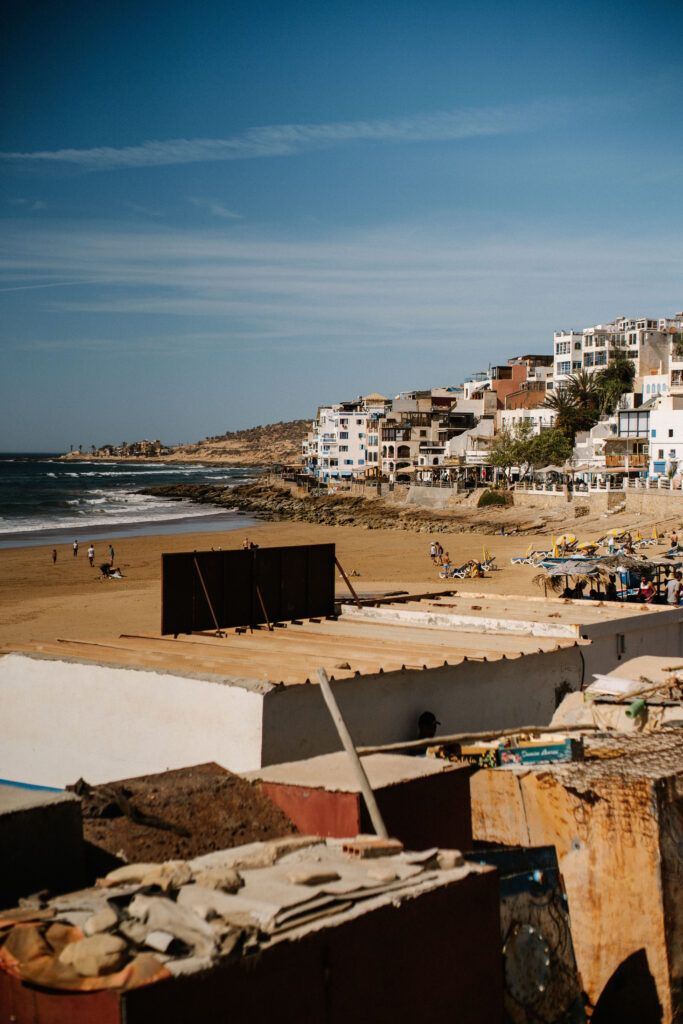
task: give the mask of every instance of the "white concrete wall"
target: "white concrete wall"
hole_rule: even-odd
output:
[[[580,627],[581,636],[591,640],[591,644],[582,648],[586,666],[586,685],[591,683],[593,674],[610,672],[618,666],[620,662],[644,655],[660,655],[672,658],[676,665],[683,655],[683,610],[673,609],[621,620]],[[623,652],[619,639],[623,635]]]
[[[431,710],[441,723],[437,733],[443,734],[549,723],[556,706],[556,691],[563,688],[578,689],[582,683],[583,667],[579,647],[570,647],[550,652],[491,662],[471,661],[432,670],[410,670],[333,681],[332,686],[354,742],[363,746],[417,739],[417,719],[424,710]],[[263,739],[262,756],[264,765],[305,758],[338,750],[341,746],[318,685],[307,684],[271,691],[264,699]]]
[[[61,788],[81,777],[94,784],[211,761],[237,772],[261,767],[261,727],[263,696],[242,687],[164,673],[7,654],[0,658],[0,778]]]

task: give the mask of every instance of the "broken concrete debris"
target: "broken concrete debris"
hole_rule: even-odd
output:
[[[93,889],[55,898],[42,910],[11,910],[0,914],[0,968],[26,982],[67,990],[132,987],[143,981],[204,970],[220,960],[263,948],[304,925],[348,911],[350,907],[388,895],[396,904],[417,889],[429,889],[490,870],[464,861],[459,851],[434,849],[418,854],[404,853],[401,843],[364,835],[346,843],[314,837],[293,837],[209,854],[187,862],[130,864],[112,871]]]

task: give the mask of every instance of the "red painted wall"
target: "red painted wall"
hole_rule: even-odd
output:
[[[377,802],[390,834],[402,841],[407,849],[421,850],[434,846],[463,849],[472,849],[471,810],[468,767],[399,783],[375,791]],[[356,793],[345,793],[263,782],[263,790],[288,816],[302,834],[314,834],[330,837],[344,837],[373,831],[362,797]]]

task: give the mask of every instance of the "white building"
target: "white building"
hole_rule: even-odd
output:
[[[646,377],[653,373],[668,373],[672,346],[671,335],[683,329],[683,316],[677,313],[673,318],[651,318],[633,319],[618,317],[608,323],[585,328],[582,332],[568,331],[554,332],[554,378],[556,386],[572,374],[584,369],[590,375],[606,367],[612,357],[619,353],[633,361],[637,378]],[[683,346],[681,346],[680,366],[683,370]]]
[[[319,408],[317,418],[303,445],[304,469],[324,482],[362,477],[376,473],[379,468],[379,422],[384,417],[389,401],[381,395],[372,394],[365,397],[360,396],[355,402],[344,402]]]
[[[649,449],[650,461],[649,471],[651,476],[673,477],[678,473],[679,467],[683,468],[683,394],[679,395],[663,395],[651,410],[649,419],[650,439]]]
[[[555,425],[556,413],[551,409],[540,406],[536,408],[518,408],[501,410],[498,414],[499,429],[506,429],[513,431],[516,425],[527,423],[531,425],[534,434],[540,434],[542,430],[551,429]]]

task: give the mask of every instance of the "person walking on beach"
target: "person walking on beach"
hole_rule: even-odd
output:
[[[433,540],[430,545],[430,556],[434,564],[436,564],[436,545]]]
[[[79,545],[77,538],[73,543],[73,553],[74,557],[77,557]]]
[[[57,553],[56,549],[52,549],[52,558],[53,564],[56,564],[57,558]]]
[[[92,541],[87,552],[90,567],[93,567],[94,565],[95,550]]]
[[[674,527],[670,539],[670,547],[672,551],[677,553],[679,549],[679,541],[677,533]]]
[[[440,542],[437,542],[436,549],[436,564],[441,565],[443,564],[443,548]]]
[[[110,543],[109,547],[110,565],[113,566],[114,562],[115,553],[112,545]]]

